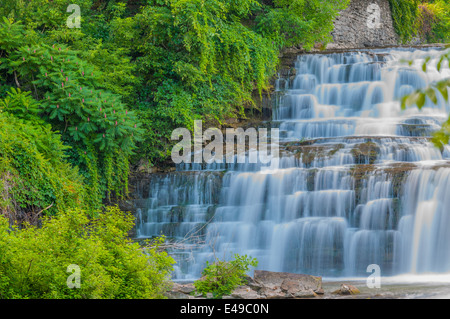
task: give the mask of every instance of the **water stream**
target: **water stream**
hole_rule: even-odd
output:
[[[437,50],[384,49],[330,54],[307,54],[299,56],[295,63],[295,77],[278,80],[276,104],[270,126],[279,128],[281,157],[269,165],[239,164],[179,165],[176,172],[152,175],[146,206],[138,209],[137,237],[150,237],[162,234],[179,240],[186,239],[184,249],[172,252],[177,261],[174,279],[197,279],[207,260],[230,258],[235,253],[246,254],[259,259],[259,269],[304,273],[329,277],[367,276],[367,265],[379,264],[383,276],[450,272],[450,146],[440,150],[431,145],[430,136],[449,115],[450,106],[437,91],[437,105],[428,100],[420,112],[415,106],[402,111],[399,100],[402,96],[439,79],[450,76],[448,64],[438,73],[432,60],[426,73],[421,72],[425,56],[440,56]],[[413,60],[411,67],[402,60]]]

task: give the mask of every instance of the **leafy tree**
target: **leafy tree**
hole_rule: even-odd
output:
[[[122,102],[122,97],[107,90],[108,86],[101,71],[78,57],[78,52],[71,50],[66,46],[57,44],[49,45],[34,37],[34,33],[25,30],[23,25],[5,20],[0,25],[0,50],[3,50],[2,67],[7,74],[13,75],[15,84],[32,92],[34,98],[40,102],[40,108],[36,113],[41,118],[52,125],[52,129],[62,132],[63,140],[73,148],[69,152],[71,162],[79,166],[86,177],[93,193],[97,196],[95,207],[99,207],[98,200],[106,194],[109,200],[111,191],[120,196],[127,192],[128,167],[129,159],[141,134],[140,124],[134,112]]]
[[[194,120],[202,119],[208,124],[219,126],[229,117],[245,118],[245,107],[256,107],[252,96],[254,91],[260,94],[269,87],[269,79],[275,74],[281,50],[286,46],[299,45],[310,48],[317,42],[329,42],[334,17],[350,2],[346,0],[324,1],[318,0],[286,2],[276,0],[274,5],[266,5],[254,0],[237,1],[223,0],[206,1],[196,0],[183,1],[177,0],[148,1],[135,16],[114,19],[111,23],[109,41],[129,54],[135,64],[140,80],[137,96],[137,107],[147,133],[144,142],[139,144],[142,151],[154,163],[159,163],[168,157],[171,143],[169,139],[171,131],[178,127],[192,128]]]

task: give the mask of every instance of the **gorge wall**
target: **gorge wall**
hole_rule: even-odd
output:
[[[331,34],[333,38],[333,43],[328,44],[327,49],[333,50],[336,49],[349,49],[398,45],[400,44],[399,38],[395,31],[389,0],[351,0],[347,8],[341,12],[334,22],[334,30]],[[273,0],[264,0],[263,2],[268,5],[273,5]],[[410,44],[421,44],[416,39]],[[296,48],[289,48],[288,51],[294,50]]]
[[[394,29],[390,6],[388,0],[352,0],[348,8],[341,13],[334,22],[335,28],[332,34],[334,41],[328,45],[327,49],[342,48],[355,48],[374,47],[394,45],[398,44],[398,38]]]

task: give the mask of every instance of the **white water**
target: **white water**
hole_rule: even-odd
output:
[[[438,56],[439,51],[386,50],[323,55],[315,54],[300,56],[296,62],[296,78],[292,81],[278,80],[278,89],[284,82],[288,89],[281,94],[273,116],[273,124],[279,127],[285,142],[311,141],[299,148],[302,152],[300,156],[287,151],[269,167],[251,164],[179,166],[179,171],[168,176],[153,178],[148,209],[141,211],[138,235],[142,237],[164,234],[180,239],[193,233],[202,235],[203,242],[175,255],[179,262],[175,276],[179,279],[197,278],[206,261],[215,258],[229,258],[235,253],[251,255],[259,260],[259,269],[305,273],[330,277],[351,277],[367,275],[366,269],[369,264],[379,264],[383,275],[419,274],[431,272],[450,273],[450,148],[446,147],[442,152],[430,144],[429,137],[447,117],[450,107],[438,92],[438,105],[427,101],[422,111],[414,107],[401,111],[399,98],[436,80],[450,76],[448,65],[439,73],[433,66],[437,62],[432,60],[426,74],[421,72],[422,62],[427,55]],[[355,155],[362,145],[371,145],[372,155]],[[325,155],[314,149],[312,159],[303,151],[308,147],[319,147]],[[402,63],[402,59],[414,60],[412,66]]]

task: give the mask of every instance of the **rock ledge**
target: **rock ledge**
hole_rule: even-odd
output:
[[[282,272],[275,272],[260,270],[255,270],[253,277],[247,277],[247,284],[236,288],[230,295],[222,297],[225,299],[287,299],[314,298],[324,294],[322,286],[322,277],[303,274],[298,274]],[[195,289],[193,283],[183,284],[174,283],[173,287],[167,294],[168,298],[183,299],[194,299],[205,298],[200,295],[195,293]]]

